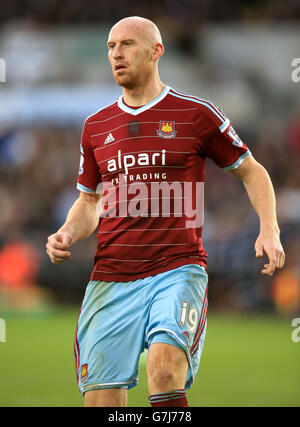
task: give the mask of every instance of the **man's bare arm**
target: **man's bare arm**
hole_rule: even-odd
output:
[[[99,215],[97,215],[96,208],[98,202],[101,196],[98,194],[90,194],[81,192],[79,198],[76,200],[68,213],[66,220],[62,227],[55,233],[49,237],[46,246],[49,257],[54,264],[59,264],[68,261],[71,257],[71,253],[69,250],[70,246],[80,240],[87,238],[93,233],[97,226],[99,221]]]
[[[285,261],[285,255],[280,240],[280,232],[277,220],[276,209],[276,201],[273,186],[269,175],[263,166],[259,163],[251,156],[248,156],[238,168],[231,171],[233,175],[242,180],[252,204],[259,217],[260,223],[260,232],[255,244],[256,258],[262,258],[264,253],[268,256],[269,263],[264,265],[264,269],[262,270],[262,274],[267,274],[272,276],[276,268],[282,268]]]

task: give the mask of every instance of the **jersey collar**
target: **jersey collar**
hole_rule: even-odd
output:
[[[171,88],[170,87],[166,85],[164,89],[158,97],[141,107],[137,109],[134,109],[129,107],[123,103],[123,97],[121,96],[119,97],[118,102],[118,107],[125,112],[135,116],[151,108],[165,98]]]

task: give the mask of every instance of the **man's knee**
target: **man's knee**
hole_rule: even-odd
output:
[[[172,371],[170,367],[162,366],[161,366],[156,369],[148,371],[148,375],[150,378],[153,384],[158,388],[162,390],[169,390],[172,385],[175,381],[176,379],[176,375]]]
[[[154,343],[150,348],[147,363],[147,372],[149,385],[152,389],[164,391],[174,388],[184,388],[188,369],[188,363],[184,351],[174,346],[162,343]]]

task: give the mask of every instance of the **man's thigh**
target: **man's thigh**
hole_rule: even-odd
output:
[[[151,352],[151,348],[156,343],[164,343],[184,352],[189,367],[186,381],[185,388],[190,388],[198,369],[206,332],[207,294],[207,275],[204,269],[197,265],[186,265],[170,271],[159,278],[157,275],[157,283],[153,282],[154,294],[150,310],[146,333],[146,341]]]
[[[91,281],[88,285],[80,313],[75,341],[75,359],[77,372],[78,386],[81,393],[101,389],[130,388],[136,384],[138,373],[138,363],[140,354],[144,347],[145,322],[144,317],[144,305],[138,302],[142,295],[142,289],[134,286],[134,282],[130,283],[110,282],[112,283]]]

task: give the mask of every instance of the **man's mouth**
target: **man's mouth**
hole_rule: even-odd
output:
[[[116,65],[115,66],[115,71],[121,71],[126,69],[127,67],[123,64],[118,64]]]

